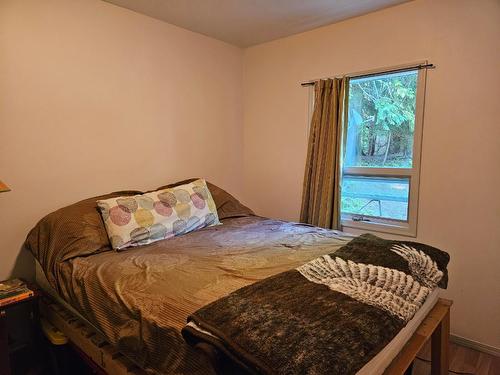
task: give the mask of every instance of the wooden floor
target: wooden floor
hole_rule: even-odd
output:
[[[450,346],[450,375],[460,374],[467,375],[500,375],[500,358],[451,343]],[[430,359],[431,355],[429,342],[419,354],[418,357],[425,360],[416,359],[414,365],[412,375],[430,375]]]

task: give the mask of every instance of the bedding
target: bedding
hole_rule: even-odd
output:
[[[182,330],[186,340],[192,344],[203,342],[211,343],[250,374],[354,374],[383,349],[414,316],[437,286],[446,287],[449,254],[432,247],[418,243],[384,240],[369,234],[356,238],[340,249],[312,260],[292,270],[286,271],[237,290],[191,314],[188,319],[189,324]]]
[[[390,343],[386,346],[372,359],[361,368],[355,375],[374,375],[383,374],[384,372],[391,363],[399,354],[404,346],[408,342],[438,301],[441,289],[437,288],[430,294],[426,301],[411,320],[406,325],[395,337]]]
[[[129,247],[142,245],[184,234],[209,226],[220,224],[215,203],[204,179],[199,179],[192,182],[139,195],[115,197],[97,201],[97,205],[101,213],[112,248],[119,250]]]
[[[57,265],[61,262],[80,256],[86,256],[111,250],[107,233],[96,207],[96,201],[100,199],[106,199],[119,196],[130,196],[142,193],[132,189],[131,191],[121,191],[87,199],[57,210],[47,215],[39,221],[29,233],[25,242],[24,247],[30,251],[43,268],[51,285],[57,290]]]
[[[254,212],[249,208],[240,203],[235,197],[219,187],[206,181],[208,187],[211,193],[216,205],[219,220],[230,218],[254,215]],[[197,179],[192,178],[171,184],[162,186],[155,190],[160,190],[170,188],[180,185],[189,183]]]
[[[98,329],[120,351],[150,373],[175,374],[207,374],[210,368],[208,363],[184,341],[181,331],[189,314],[237,289],[285,270],[296,267],[309,260],[338,248],[351,239],[336,232],[301,224],[271,220],[253,216],[224,219],[222,225],[205,228],[185,235],[120,252],[108,251],[85,257],[76,257],[58,264],[57,280],[60,295]]]
[[[122,196],[131,196],[143,193],[137,190],[120,191],[86,199],[55,211],[42,218],[29,233],[24,245],[41,265],[45,272],[48,280],[52,287],[58,290],[58,265],[63,262],[76,257],[90,255],[112,250],[104,224],[97,208],[96,201]],[[224,190],[206,181],[207,185],[217,208],[219,219],[253,215],[253,212]],[[164,186],[158,189],[170,188],[195,181],[196,177]]]
[[[433,308],[439,298],[440,289],[438,288],[432,292],[420,310],[416,313],[414,317],[398,334],[392,341],[361,369],[355,375],[381,375],[387,367],[399,353],[401,349],[414,333],[432,308]],[[35,261],[36,269],[36,282],[46,294],[50,296],[60,305],[70,311],[81,320],[95,331],[100,332],[97,328],[65,301],[60,296],[49,284],[39,263]]]
[[[314,227],[309,225],[272,220],[254,216],[252,211],[226,192],[212,184],[207,183],[215,202],[222,225],[209,227],[184,235],[119,252],[112,251],[104,226],[96,207],[96,200],[125,195],[121,192],[86,200],[59,210],[42,219],[28,235],[26,246],[39,261],[50,284],[58,294],[103,334],[115,347],[149,373],[176,374],[210,374],[210,365],[183,340],[181,332],[188,315],[205,305],[239,288],[291,268],[340,247],[352,238],[341,233]],[[139,191],[129,191],[126,195],[137,195]],[[173,185],[192,182],[188,180]]]

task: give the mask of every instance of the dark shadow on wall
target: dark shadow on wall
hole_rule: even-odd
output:
[[[14,277],[21,278],[28,281],[33,282],[35,281],[35,260],[33,256],[30,251],[23,247],[22,246],[20,250],[13,267],[11,272],[10,277]]]

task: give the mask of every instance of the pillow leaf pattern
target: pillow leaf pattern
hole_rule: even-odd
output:
[[[96,201],[105,225],[108,236],[113,248],[119,250],[129,247],[142,245],[184,234],[206,227],[220,224],[215,204],[204,179],[199,179],[190,183],[178,186],[140,195],[113,198]]]

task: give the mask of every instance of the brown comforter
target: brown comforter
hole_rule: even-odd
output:
[[[94,251],[86,251],[79,234],[64,235],[69,239],[55,238],[54,232],[60,224],[63,213],[56,213],[55,219],[43,221],[30,233],[26,245],[40,261],[50,281],[58,290],[62,297],[98,328],[117,348],[143,368],[152,373],[206,374],[211,372],[209,365],[184,342],[180,332],[190,314],[205,305],[233,291],[267,277],[296,267],[323,254],[331,253],[351,239],[336,232],[296,223],[284,222],[251,216],[230,198],[218,199],[215,193],[216,205],[228,208],[223,216],[222,225],[203,229],[183,236],[120,252],[110,251],[96,243]],[[101,231],[100,224],[91,211],[84,219],[93,224],[87,230]],[[71,226],[78,229],[78,220],[74,219]],[[82,201],[90,208],[92,200]],[[42,228],[50,228],[49,234]]]
[[[354,375],[392,340],[420,308],[430,294],[437,286],[446,287],[449,255],[441,250],[420,243],[385,240],[369,234],[363,234],[331,254],[323,255],[295,269],[289,270],[242,288],[206,306],[190,315],[188,324],[182,332],[187,341],[193,345],[202,342],[209,342],[239,366],[238,373],[267,374]]]
[[[308,226],[253,217],[245,217],[225,220],[223,225],[209,228],[169,240],[159,242],[145,247],[122,252],[106,252],[87,257],[78,257],[60,265],[59,284],[63,297],[102,331],[107,338],[120,350],[144,368],[153,372],[170,373],[207,373],[209,366],[185,344],[180,332],[186,321],[188,315],[205,305],[237,289],[269,276],[295,267],[322,254],[329,253],[347,242],[332,232]]]

